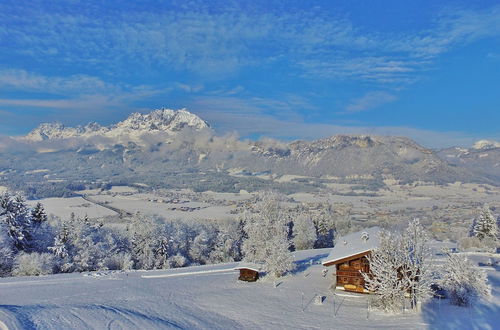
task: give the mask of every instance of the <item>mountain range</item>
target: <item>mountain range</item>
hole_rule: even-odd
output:
[[[500,184],[500,148],[497,141],[480,141],[471,148],[451,148],[440,150],[428,149],[405,137],[354,135],[339,135],[313,141],[284,142],[270,139],[253,140],[242,140],[233,135],[220,136],[215,134],[208,123],[185,109],[178,110],[160,109],[147,114],[134,113],[125,120],[111,126],[104,126],[94,123],[78,127],[66,127],[59,123],[43,124],[25,136],[15,138],[16,147],[0,151],[0,184],[31,192],[34,197],[54,195],[90,185],[143,183],[153,187],[188,187],[200,190],[205,189],[231,191],[259,189],[278,184],[270,179],[288,175],[298,176],[295,180],[274,188],[298,190],[319,188],[326,182],[353,182],[372,186],[383,185],[384,180],[391,179],[403,183],[422,181],[441,183],[448,183],[457,181]]]
[[[162,132],[174,135],[178,132],[187,127],[197,130],[205,129],[209,127],[207,123],[197,116],[184,109],[179,110],[159,109],[148,114],[134,113],[130,115],[127,119],[116,124],[108,126],[102,126],[95,122],[90,123],[84,126],[72,127],[67,127],[60,123],[44,123],[20,139],[30,142],[36,142],[57,139],[78,138],[99,136],[117,139],[133,139],[145,133],[153,133]]]

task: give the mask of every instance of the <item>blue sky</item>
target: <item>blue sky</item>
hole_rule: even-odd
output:
[[[25,134],[42,122],[59,121],[67,125],[85,124],[90,121],[108,124],[121,120],[134,111],[147,112],[155,108],[187,108],[205,119],[220,133],[236,131],[243,137],[267,136],[285,139],[312,139],[341,133],[406,135],[427,146],[469,145],[478,138],[500,139],[500,1],[417,1],[352,0],[182,1],[74,1],[3,0],[0,5],[0,135]]]

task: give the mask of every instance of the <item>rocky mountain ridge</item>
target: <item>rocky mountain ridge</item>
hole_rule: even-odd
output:
[[[184,128],[189,127],[199,131],[210,127],[204,120],[184,109],[174,110],[162,108],[147,114],[135,113],[131,114],[128,118],[116,124],[108,126],[101,126],[100,124],[93,122],[83,126],[71,127],[67,127],[60,123],[44,123],[21,139],[25,141],[32,142],[60,139],[101,136],[110,138],[131,135],[162,132],[170,135],[174,135]]]

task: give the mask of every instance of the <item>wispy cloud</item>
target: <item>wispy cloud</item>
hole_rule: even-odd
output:
[[[361,97],[353,100],[351,102],[345,109],[348,112],[359,112],[373,109],[388,103],[395,101],[398,98],[394,95],[384,91],[373,91],[367,93]]]
[[[85,94],[99,92],[116,92],[120,89],[116,86],[105,82],[100,78],[87,75],[72,75],[65,77],[54,77],[46,76],[24,70],[11,69],[0,70],[0,88],[4,89],[12,89],[26,91],[38,91],[48,93],[70,93]]]
[[[467,146],[471,145],[478,140],[485,136],[469,134],[458,131],[448,131],[442,132],[415,128],[403,126],[381,126],[377,127],[369,126],[349,126],[324,123],[309,123],[293,118],[280,119],[273,116],[262,114],[256,117],[253,113],[218,111],[214,110],[206,113],[201,112],[205,119],[217,123],[216,130],[220,133],[238,132],[239,136],[256,136],[269,137],[278,139],[291,140],[302,139],[309,140],[327,137],[338,134],[358,134],[400,136],[408,137],[429,148],[442,148],[454,146]],[[490,137],[495,140],[500,139],[499,135]]]
[[[208,74],[213,77],[242,68],[277,62],[282,62],[303,71],[304,77],[343,78],[355,79],[380,84],[408,84],[418,79],[418,74],[430,67],[434,58],[459,45],[466,44],[482,38],[500,35],[500,5],[484,10],[445,10],[435,20],[431,28],[413,32],[384,34],[356,29],[347,18],[327,16],[317,9],[298,13],[290,11],[275,12],[258,8],[251,10],[240,10],[238,3],[228,4],[225,9],[209,10],[199,1],[196,6],[190,5],[188,10],[177,10],[139,11],[132,14],[121,12],[117,15],[101,15],[97,17],[86,11],[76,13],[63,10],[49,13],[34,7],[20,7],[26,14],[14,15],[0,6],[0,23],[0,41],[9,35],[22,55],[35,54],[45,57],[64,58],[65,64],[76,62],[104,67],[127,63],[146,66],[164,66]],[[73,77],[83,80],[87,77]]]

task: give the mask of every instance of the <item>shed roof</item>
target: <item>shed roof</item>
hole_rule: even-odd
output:
[[[240,262],[236,268],[233,269],[237,270],[244,269],[249,269],[258,272],[262,271],[262,265],[260,264],[248,262]]]
[[[369,252],[375,249],[379,246],[379,237],[382,230],[380,227],[374,226],[361,231],[349,234],[343,237],[342,236],[338,238],[335,245],[328,256],[322,264],[325,266],[330,266],[343,259]]]

